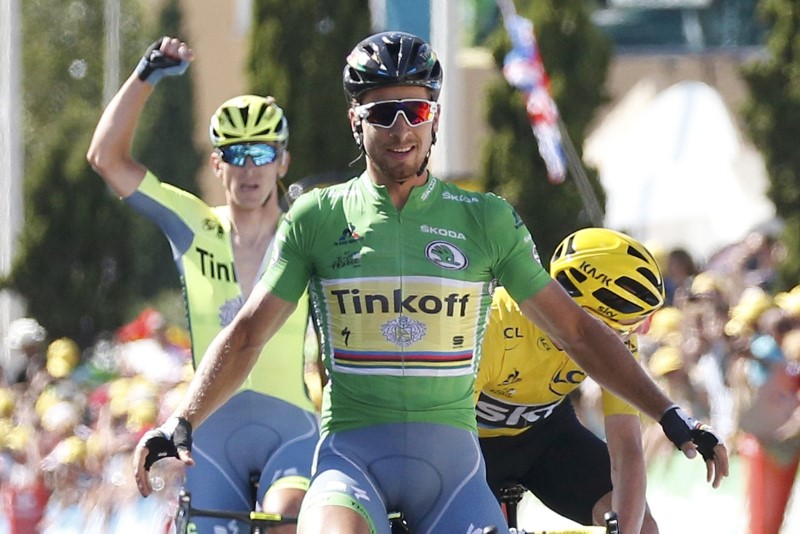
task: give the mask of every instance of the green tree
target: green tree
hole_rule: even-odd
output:
[[[28,314],[38,319],[52,337],[70,336],[84,346],[93,342],[99,334],[116,328],[135,313],[134,305],[164,287],[178,287],[177,272],[163,265],[171,255],[166,241],[155,228],[120,202],[86,162],[85,154],[103,106],[104,36],[104,1],[31,0],[19,3],[22,9],[24,118],[25,168],[23,189],[25,209],[18,250],[8,276],[0,282],[0,286],[13,290],[25,299]],[[191,141],[191,88],[189,80],[164,80],[180,85],[162,97],[155,96],[141,124],[145,134],[138,139],[136,155],[159,173],[189,190],[200,158]],[[121,66],[132,68],[150,41],[141,25],[142,13],[139,2],[121,2]],[[181,20],[176,1],[169,0],[156,36],[179,26]]]
[[[23,190],[25,205],[23,227],[20,234],[18,252],[4,286],[13,289],[25,299],[28,313],[39,320],[52,336],[70,336],[84,345],[90,343],[98,332],[119,324],[123,303],[130,299],[130,291],[123,283],[130,261],[125,228],[127,217],[119,213],[116,201],[86,163],[85,154],[96,120],[102,92],[103,38],[103,2],[99,0],[80,2],[33,0],[20,3],[22,12],[24,117],[25,167]],[[136,5],[125,7],[125,35],[133,35],[138,31]]]
[[[346,112],[347,103],[343,92],[341,79],[345,58],[355,44],[370,33],[370,14],[368,0],[342,0],[334,2],[323,0],[297,0],[290,2],[275,0],[255,0],[254,5],[254,19],[249,57],[250,75],[250,90],[256,93],[274,95],[287,114],[290,125],[290,148],[294,157],[286,181],[293,182],[311,175],[331,171],[347,171],[349,162],[359,155],[352,138]]]
[[[483,148],[483,156],[479,179],[485,188],[507,198],[531,230],[545,266],[556,246],[569,232],[592,225],[572,175],[561,185],[550,184],[525,110],[524,95],[510,86],[504,79],[490,87],[488,94],[488,122],[491,132]],[[551,85],[551,92],[572,142],[579,154],[588,127],[598,107],[609,100],[604,89],[613,44],[591,23],[585,0],[529,0],[516,2],[518,14],[533,21],[536,38]],[[500,69],[506,53],[510,50],[510,41],[502,25],[490,36],[488,43]],[[594,171],[588,169],[589,181],[601,205],[605,203],[605,196]]]
[[[759,4],[759,11],[769,29],[766,44],[766,54],[760,59],[743,66],[742,73],[749,90],[749,97],[742,111],[746,127],[750,137],[763,156],[770,179],[768,197],[775,204],[777,215],[783,219],[785,226],[781,239],[787,250],[787,258],[781,267],[781,289],[787,289],[800,281],[800,156],[795,143],[800,136],[800,32],[800,11],[795,0],[762,0]]]

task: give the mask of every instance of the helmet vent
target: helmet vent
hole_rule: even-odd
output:
[[[637,313],[643,311],[643,308],[635,304],[605,288],[600,288],[593,293],[593,296],[598,300],[610,308],[620,313],[629,314]]]
[[[575,254],[574,242],[575,238],[574,235],[573,235],[568,238],[568,240],[566,244],[566,248],[565,255]]]
[[[572,267],[570,267],[569,270],[570,274],[578,283],[582,283],[586,281],[587,277],[584,273],[579,270]]]
[[[634,247],[630,246],[628,246],[627,253],[628,254],[636,257],[640,259],[645,262],[649,263],[651,262],[651,258],[647,257],[644,256],[639,250]]]
[[[226,119],[226,123],[229,124],[233,124],[234,122],[233,116],[228,108],[223,109],[223,113]]]
[[[357,70],[351,67],[347,67],[349,68],[347,69],[349,78],[354,81],[361,81],[363,80],[361,76]]]
[[[257,116],[254,122],[255,124],[259,124],[264,116],[267,112],[270,109],[266,106],[260,106],[258,112]],[[246,111],[243,115],[246,117]]]
[[[402,47],[402,39],[401,41],[387,42],[386,47],[387,54],[385,59],[380,63],[386,65],[387,70],[394,70],[393,76],[400,76],[400,65],[403,61]],[[391,58],[397,58],[397,62],[394,66],[394,69],[390,69],[390,64],[387,60]]]
[[[243,108],[239,108],[241,113],[242,121],[243,124],[246,125],[248,124],[249,108],[247,107],[241,107]]]
[[[625,276],[616,279],[616,285],[639,298],[651,306],[658,306],[660,303],[660,299],[649,290],[637,281]]]
[[[555,276],[555,278],[558,282],[567,292],[573,298],[582,296],[581,291],[574,285],[572,281],[567,275],[564,271],[559,271]]]
[[[637,268],[637,272],[650,281],[654,286],[659,287],[662,285],[660,281],[652,270],[642,267]]]

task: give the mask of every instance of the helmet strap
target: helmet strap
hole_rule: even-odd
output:
[[[353,128],[352,133],[355,142],[360,152],[358,156],[347,165],[351,167],[361,159],[365,156],[365,150],[363,144],[363,132],[361,120],[358,120]]]
[[[352,132],[353,137],[358,147],[363,151],[363,131],[360,119],[356,124]]]
[[[432,142],[426,155],[421,165],[417,171],[415,176],[421,176],[426,170],[431,153],[433,145],[436,143],[437,139],[435,130],[432,133]]]
[[[365,156],[365,151],[362,145],[359,145],[360,152],[358,156],[347,165],[351,167],[355,164]]]

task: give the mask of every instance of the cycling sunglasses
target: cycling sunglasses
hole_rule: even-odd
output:
[[[433,120],[438,109],[438,103],[433,101],[418,99],[405,99],[401,100],[380,101],[357,106],[353,109],[358,117],[377,127],[386,128],[391,128],[396,122],[398,115],[402,113],[406,121],[410,126],[415,127]]]
[[[277,159],[278,151],[277,147],[264,143],[251,143],[247,144],[234,144],[218,147],[223,161],[231,165],[239,167],[244,167],[248,156],[252,158],[253,163],[257,166],[263,166],[272,163]]]

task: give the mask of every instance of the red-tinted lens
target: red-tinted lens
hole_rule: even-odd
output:
[[[417,126],[433,119],[434,115],[433,106],[433,102],[422,100],[403,100],[401,101],[395,101],[377,102],[370,105],[366,119],[369,123],[387,128],[393,125],[399,113],[403,113],[410,125]]]

